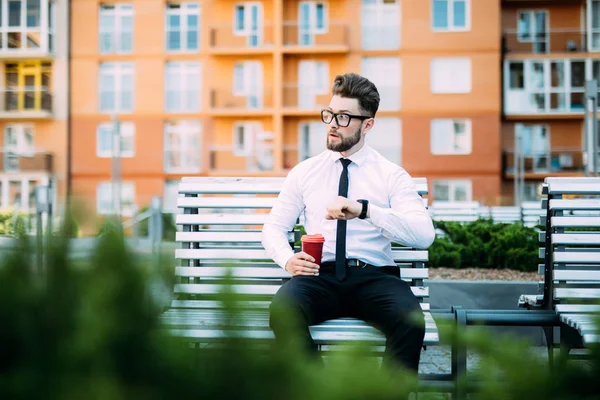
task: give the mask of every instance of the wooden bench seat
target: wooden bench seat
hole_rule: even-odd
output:
[[[272,342],[273,334],[268,325],[270,300],[284,282],[292,276],[269,259],[260,241],[262,227],[283,183],[283,178],[183,178],[179,186],[178,208],[184,212],[176,216],[176,223],[181,229],[176,235],[176,240],[182,246],[174,252],[179,264],[175,271],[174,299],[169,310],[162,314],[161,322],[173,334],[197,343],[217,343],[226,338],[251,339],[258,342]],[[431,315],[428,301],[429,289],[425,283],[429,273],[425,265],[428,259],[428,251],[395,246],[392,253],[402,278],[411,284],[411,289],[420,301],[426,323],[425,345],[437,344],[439,340],[437,326]],[[361,321],[342,317],[310,328],[314,339],[323,351],[332,349],[337,345],[359,341],[373,345],[375,353],[380,352],[386,340],[381,333]],[[415,183],[426,205],[427,183],[425,179],[415,178]],[[233,303],[239,312],[233,320],[225,308]],[[289,240],[292,244],[299,239],[299,232],[289,232]]]

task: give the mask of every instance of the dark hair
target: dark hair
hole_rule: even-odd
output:
[[[378,91],[375,85],[365,77],[352,73],[348,73],[343,75],[337,75],[335,78],[332,90],[332,95],[338,95],[342,97],[357,99],[362,110],[366,112],[370,117],[374,117],[378,109],[380,98]]]

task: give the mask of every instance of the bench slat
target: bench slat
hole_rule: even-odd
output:
[[[214,259],[233,260],[271,260],[266,251],[262,249],[175,249],[175,255],[177,259],[183,259],[206,260]],[[392,250],[392,257],[397,262],[424,262],[428,261],[428,250]]]
[[[171,304],[171,308],[168,312],[173,312],[192,313],[209,309],[221,309],[225,307],[224,303],[217,300],[173,300]],[[245,301],[241,300],[236,302],[236,306],[238,309],[251,310],[261,310],[268,309],[270,305],[270,300]],[[430,304],[422,301],[420,304],[422,310],[426,311],[430,311]]]
[[[555,216],[551,218],[551,223],[552,227],[557,228],[593,227],[600,227],[600,217],[593,217],[587,216],[583,217],[569,216],[563,216],[559,217]]]
[[[554,279],[560,281],[595,281],[600,282],[600,271],[578,270],[554,270],[553,273]]]
[[[569,313],[567,312],[575,313],[596,312],[600,312],[600,305],[586,304],[558,304],[555,306],[555,310],[560,313]]]
[[[597,181],[579,182],[555,182],[557,181],[548,183],[548,193],[551,195],[600,195],[600,186]]]
[[[181,225],[185,224],[192,225],[263,225],[266,221],[268,217],[268,213],[258,214],[233,214],[212,213],[208,214],[176,214],[176,224]]]
[[[555,251],[553,255],[553,259],[555,263],[587,263],[596,264],[600,263],[600,247],[598,251],[588,252]]]
[[[273,296],[281,286],[277,285],[270,285],[232,284],[227,287],[228,291],[235,294],[246,295]],[[214,294],[221,294],[225,288],[223,284],[175,284],[174,293],[179,294]],[[418,297],[429,297],[429,288],[420,286],[411,286],[411,289],[414,295]]]
[[[600,298],[600,289],[596,288],[558,288],[554,290],[554,295],[556,299],[570,299],[568,298],[577,299],[595,299]]]
[[[207,208],[214,209],[212,208],[257,209],[268,209],[272,207],[276,200],[276,197],[197,197],[179,197],[177,201],[177,207],[182,208],[196,208],[203,209]]]
[[[600,245],[600,233],[555,233],[551,235],[552,243],[556,245],[562,245],[560,244],[569,245]]]
[[[222,267],[176,267],[175,276],[194,277],[224,277],[230,274],[235,278],[290,278],[291,274],[279,267],[268,268],[266,267],[259,268],[251,267],[236,267],[232,268]],[[428,268],[400,268],[401,277],[407,279],[428,279]]]
[[[261,243],[261,231],[251,231],[235,232],[231,231],[225,232],[216,232],[209,231],[205,232],[176,232],[176,242],[202,242],[225,243]],[[288,235],[288,239],[293,241],[295,233],[291,232]]]
[[[560,211],[569,210],[600,210],[600,199],[550,199],[550,208],[554,210],[562,210]]]

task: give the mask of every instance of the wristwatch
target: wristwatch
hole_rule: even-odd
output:
[[[359,216],[357,217],[360,219],[365,219],[367,216],[368,207],[369,201],[365,199],[359,199],[356,201],[362,204],[362,210]]]

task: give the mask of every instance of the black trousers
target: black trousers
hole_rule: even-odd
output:
[[[291,311],[299,332],[295,332],[309,351],[317,353],[317,347],[310,334],[309,326],[319,324],[327,320],[344,317],[356,318],[364,321],[382,332],[386,338],[386,348],[383,362],[417,371],[425,332],[425,323],[420,304],[407,283],[399,278],[397,267],[377,267],[368,265],[364,267],[348,267],[346,279],[339,281],[334,274],[334,264],[323,263],[319,276],[294,276],[279,289],[271,303],[270,326],[274,333],[277,342],[286,342],[285,336],[290,327],[285,325],[289,318],[282,318],[284,310]]]

